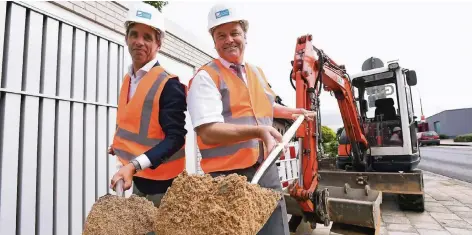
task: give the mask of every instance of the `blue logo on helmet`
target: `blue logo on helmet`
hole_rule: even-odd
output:
[[[141,11],[138,10],[136,14],[136,16],[142,18],[151,19],[152,15],[151,14],[147,12]]]
[[[215,13],[215,15],[216,19],[227,16],[231,15],[230,14],[230,13],[228,9],[224,9],[224,10],[219,11]]]

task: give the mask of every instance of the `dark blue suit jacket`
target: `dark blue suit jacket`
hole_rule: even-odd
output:
[[[146,152],[144,153],[150,160],[152,165],[151,168],[154,169],[176,152],[181,149],[185,142],[185,136],[188,132],[185,128],[185,115],[184,113],[187,109],[185,87],[176,78],[167,80],[162,92],[159,103],[159,122],[166,136],[164,140]],[[170,180],[160,181],[151,180],[138,177],[134,177],[133,180],[138,190],[145,194],[165,193],[167,189],[172,183],[173,179]]]

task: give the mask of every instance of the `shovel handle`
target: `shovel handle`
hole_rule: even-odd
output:
[[[115,189],[117,196],[122,197],[124,197],[124,191],[123,189],[124,181],[125,180],[121,179],[119,180],[118,180],[115,186]]]
[[[256,172],[251,182],[253,184],[258,184],[259,180],[265,175],[270,166],[272,166],[279,157],[279,153],[283,150],[285,145],[289,143],[292,138],[296,133],[297,130],[303,122],[305,118],[304,115],[300,115],[285,134],[283,137],[283,141],[276,146],[270,153]]]
[[[125,180],[121,179],[119,180],[118,180],[115,186],[116,195],[120,197],[124,197],[125,196],[123,186],[124,188],[124,181]],[[118,172],[123,165],[117,158],[116,163],[116,169]]]

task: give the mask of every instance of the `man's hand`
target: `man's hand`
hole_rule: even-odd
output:
[[[115,174],[111,180],[110,188],[115,191],[115,187],[117,182],[121,179],[125,180],[124,181],[123,190],[125,191],[131,188],[132,182],[132,178],[136,171],[136,170],[133,164],[129,163],[128,164],[120,168],[121,169],[117,172]]]
[[[113,155],[114,157],[115,153],[113,149],[111,145],[108,149],[108,154]]]
[[[305,116],[305,120],[309,121],[313,121],[316,115],[316,112],[312,111],[309,111],[305,109],[299,109],[300,111],[300,113],[294,114],[292,114],[292,119],[295,120],[301,115],[303,115]]]
[[[270,153],[272,150],[277,144],[278,143],[282,143],[282,136],[274,127],[270,126],[260,126],[260,137],[264,143],[265,147],[266,147],[267,153]]]

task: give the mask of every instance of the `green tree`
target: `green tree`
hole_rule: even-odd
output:
[[[330,128],[326,126],[322,126],[322,142],[325,143],[327,143],[336,140],[336,133]]]
[[[338,144],[336,136],[336,133],[330,128],[326,126],[322,126],[322,143],[325,154],[326,154],[331,157],[335,157],[337,154]]]
[[[166,1],[142,1],[144,2],[151,5],[156,8],[161,12],[162,12],[162,8],[168,4],[168,2]]]

